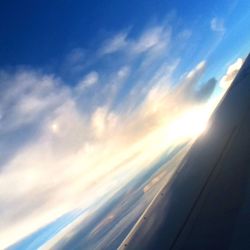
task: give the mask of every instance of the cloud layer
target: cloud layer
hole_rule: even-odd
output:
[[[163,26],[155,26],[147,29],[136,37],[130,37],[128,32],[120,33],[104,41],[97,53],[101,61],[108,56],[114,56],[110,65],[104,70],[94,69],[83,75],[81,79],[74,85],[66,82],[59,76],[30,69],[20,69],[12,72],[2,71],[0,75],[1,84],[0,99],[0,148],[3,156],[0,162],[0,216],[0,246],[4,248],[64,214],[76,209],[86,210],[98,202],[100,204],[110,199],[131,180],[150,167],[151,163],[169,147],[190,139],[190,134],[180,133],[182,137],[172,133],[171,127],[174,122],[191,110],[195,112],[205,107],[205,103],[213,91],[216,83],[215,79],[200,83],[206,67],[206,61],[200,63],[177,81],[173,81],[173,75],[179,64],[180,58],[170,61],[164,55],[168,50],[172,39],[171,28]],[[82,62],[82,54],[77,50],[71,57],[71,63]],[[117,62],[115,53],[124,53],[122,61]]]

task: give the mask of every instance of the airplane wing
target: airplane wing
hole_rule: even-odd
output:
[[[226,95],[210,119],[209,130],[206,134],[201,135],[194,144],[172,181],[166,185],[145,212],[118,249],[169,249],[173,250],[182,249],[202,250],[211,249],[250,249],[250,55],[249,55]]]

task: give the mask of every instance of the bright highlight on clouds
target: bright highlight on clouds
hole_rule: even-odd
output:
[[[47,223],[54,218],[76,208],[86,208],[100,199],[105,199],[118,190],[142,170],[148,168],[151,161],[167,147],[177,142],[183,142],[196,136],[200,129],[204,119],[200,114],[189,110],[190,102],[186,102],[186,93],[181,90],[186,84],[190,84],[191,78],[195,79],[202,67],[198,65],[191,75],[189,74],[180,87],[180,91],[169,88],[169,83],[165,86],[156,86],[148,92],[142,105],[132,113],[115,113],[103,107],[98,107],[93,113],[90,120],[76,107],[76,100],[71,96],[69,88],[65,86],[57,87],[57,81],[48,76],[36,76],[34,81],[34,73],[25,73],[25,79],[33,83],[29,88],[29,100],[36,97],[36,89],[38,84],[44,95],[58,96],[56,102],[52,102],[49,98],[44,100],[42,108],[36,105],[34,109],[19,113],[23,120],[32,124],[34,120],[25,120],[25,114],[29,117],[39,117],[39,124],[34,126],[39,126],[40,132],[14,155],[3,167],[1,174],[0,190],[6,190],[0,193],[3,211],[1,213],[1,245],[6,246],[21,238]],[[12,99],[19,103],[26,94],[26,87],[17,93],[12,95]],[[14,76],[8,76],[14,92],[19,86],[15,79],[20,79],[19,73]],[[14,106],[11,111],[18,117],[20,106]],[[14,127],[8,129],[14,130],[27,124],[18,122]],[[15,190],[5,189],[15,184],[19,188]],[[134,155],[138,155],[127,161],[123,161]],[[169,129],[167,128],[170,123],[176,120]],[[6,119],[13,114],[7,113]],[[42,79],[50,79],[48,88],[48,82]],[[123,69],[121,75],[127,70]],[[194,127],[190,125],[195,121]]]
[[[194,107],[193,109],[189,110],[178,118],[171,124],[170,128],[171,134],[176,141],[177,137],[178,139],[182,139],[186,138],[187,139],[191,139],[195,138],[204,132],[207,128],[208,116],[206,112],[204,107],[200,108],[196,108]]]
[[[202,61],[192,68],[181,78],[173,78],[182,58],[170,60],[166,57],[172,40],[176,38],[167,25],[158,25],[146,29],[136,37],[131,37],[129,32],[119,33],[106,40],[97,51],[98,56],[104,61],[108,54],[113,60],[107,61],[108,68],[89,70],[74,86],[66,82],[59,76],[23,69],[11,72],[1,71],[0,79],[3,83],[0,94],[0,109],[1,119],[0,134],[2,138],[0,145],[2,152],[0,179],[0,246],[4,248],[29,235],[63,215],[73,211],[85,211],[86,218],[110,200],[141,174],[150,169],[155,161],[161,157],[167,150],[192,140],[205,130],[208,118],[214,107],[206,104],[215,87],[217,81],[213,78],[203,82],[202,78],[207,66],[206,61]],[[239,68],[243,61],[238,61],[227,71],[228,79]],[[82,54],[77,50],[70,60],[75,63],[82,58]],[[181,48],[188,37],[177,35]],[[118,63],[116,52],[125,53]],[[107,221],[111,221],[115,215],[111,215]],[[160,175],[154,180],[160,180]]]
[[[220,81],[220,87],[225,90],[227,90],[230,86],[235,77],[239,71],[241,67],[243,64],[244,60],[242,58],[238,58],[234,63],[229,66],[226,73],[222,78]]]

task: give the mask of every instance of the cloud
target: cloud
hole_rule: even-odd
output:
[[[130,181],[149,168],[151,163],[171,146],[186,141],[189,135],[184,134],[184,137],[174,137],[170,132],[171,125],[191,109],[203,108],[203,101],[209,97],[215,82],[211,80],[197,91],[197,87],[206,68],[206,62],[202,61],[181,79],[173,80],[173,75],[180,59],[169,61],[160,56],[152,57],[167,52],[172,36],[169,27],[154,26],[147,29],[136,37],[131,38],[126,31],[106,41],[100,51],[104,55],[122,51],[134,56],[132,59],[125,56],[122,63],[113,58],[111,66],[106,60],[105,71],[93,66],[75,87],[65,81],[59,76],[26,69],[10,72],[2,71],[0,75],[1,84],[0,88],[0,148],[5,160],[1,161],[0,184],[0,246],[4,248],[64,214],[78,208],[92,211],[94,204],[102,205],[109,200]],[[77,49],[71,56],[71,62],[75,64],[89,59]],[[141,63],[136,60],[138,54],[142,61],[155,62],[155,66],[149,63],[144,64],[142,72]],[[79,98],[79,92],[88,88],[91,93],[83,91]]]
[[[183,95],[184,92],[185,99],[186,98],[190,100],[193,100],[195,93],[195,88],[196,88],[199,81],[204,73],[206,69],[206,61],[201,61],[201,62],[197,64],[194,68],[187,73],[186,74],[180,85],[180,88],[176,91],[181,95]]]
[[[229,88],[235,77],[239,71],[244,62],[245,61],[241,58],[238,58],[234,63],[229,66],[225,75],[221,78],[220,83],[220,87],[225,90],[227,90]]]
[[[43,75],[37,72],[31,71],[20,71],[13,75],[9,74],[4,76],[8,79],[3,79],[2,90],[0,96],[0,111],[2,118],[0,129],[0,134],[8,131],[15,130],[21,127],[32,123],[43,118],[44,112],[48,109],[59,106],[68,96],[68,89],[61,84],[60,80],[51,75]]]
[[[188,73],[186,75],[182,81],[180,87],[177,91],[178,93],[180,90],[180,94],[185,101],[192,104],[197,103],[205,103],[208,101],[212,94],[215,89],[217,81],[214,77],[209,79],[209,80],[200,84],[199,84],[206,69],[207,64],[206,61],[202,61],[193,69]]]
[[[195,93],[195,98],[199,101],[207,101],[212,94],[216,86],[217,80],[214,78],[209,79],[206,83],[203,83],[199,90]]]
[[[101,55],[111,54],[116,52],[123,51],[129,54],[135,55],[143,53],[152,50],[158,51],[166,48],[170,41],[170,37],[171,33],[169,29],[165,27],[161,26],[155,26],[145,30],[139,37],[133,38],[129,37],[129,33],[127,32],[119,33],[112,38],[105,41],[104,44],[100,50]]]
[[[105,41],[104,45],[103,46],[100,51],[101,56],[102,55],[114,53],[126,47],[128,43],[127,39],[128,33],[126,32],[121,32],[123,33],[119,33],[112,38]]]
[[[87,75],[83,77],[83,79],[79,81],[76,87],[76,90],[81,92],[85,89],[97,83],[99,79],[99,74],[95,71],[93,71],[87,74]]]
[[[109,130],[115,129],[117,124],[117,118],[116,114],[112,113],[113,112],[108,112],[108,109],[104,107],[98,107],[93,114],[91,118],[91,124],[93,128],[95,134],[98,138],[102,136],[105,131],[107,132]]]
[[[169,30],[162,27],[154,27],[152,28],[147,30],[136,40],[131,42],[131,51],[134,53],[140,53],[145,52],[152,49],[159,50],[163,49],[167,46],[170,40],[170,32]]]
[[[215,17],[211,19],[210,26],[211,30],[215,32],[220,32],[224,33],[225,31],[224,20],[220,18]]]
[[[119,69],[118,73],[118,77],[121,79],[127,78],[130,72],[130,68],[127,66],[123,66],[123,67]]]

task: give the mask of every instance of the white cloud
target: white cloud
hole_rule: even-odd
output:
[[[211,30],[216,32],[220,32],[224,33],[225,31],[225,29],[224,20],[220,18],[215,17],[213,18],[212,19],[210,23]]]
[[[87,88],[91,86],[96,84],[97,83],[99,79],[99,74],[95,71],[93,71],[89,73],[85,76],[84,76],[82,80],[80,80],[76,87],[76,90],[81,92],[82,91]]]
[[[106,128],[107,109],[103,108],[105,107],[100,107],[99,109],[98,107],[92,116],[91,120],[93,128],[95,132],[98,137],[102,135]]]
[[[3,82],[3,86],[4,90],[0,99],[0,110],[2,110],[2,115],[4,118],[1,125],[0,129],[0,133],[6,131],[10,131],[31,123],[36,121],[42,119],[44,112],[49,109],[54,108],[61,104],[68,96],[68,90],[66,87],[62,86],[60,80],[51,75],[42,75],[38,73],[30,71],[22,71],[13,75],[9,75],[7,80]]]
[[[140,53],[145,52],[152,49],[159,50],[164,49],[168,44],[170,40],[170,33],[168,29],[167,30],[162,27],[155,27],[145,31],[138,39],[132,42],[131,43],[131,51],[134,53]]]
[[[243,64],[244,60],[242,58],[238,58],[236,61],[229,66],[225,75],[221,78],[220,83],[220,87],[225,90],[227,90],[230,86],[240,69]]]
[[[131,71],[131,68],[128,66],[126,65],[121,67],[115,72],[107,79],[108,83],[103,89],[103,95],[106,96],[102,99],[105,99],[105,106],[109,107],[110,106],[111,106],[117,95],[121,89],[123,85],[126,81],[130,75]]]
[[[200,74],[202,74],[203,73],[206,65],[206,62],[205,61],[201,61],[194,69],[189,72],[188,71],[187,78],[187,79],[191,79],[195,76],[198,76],[199,78]],[[201,73],[198,73],[199,72]]]
[[[104,44],[100,51],[100,53],[101,55],[110,54],[118,51],[126,47],[127,43],[128,43],[127,39],[128,33],[126,32],[122,32],[124,33],[119,33],[112,38],[107,40]]]
[[[185,99],[191,99],[192,102],[193,100],[194,95],[195,91],[194,92],[195,88],[201,77],[204,73],[206,68],[206,61],[202,61],[195,66],[197,67],[195,67],[187,73],[185,77],[181,83],[179,90],[176,91],[182,95],[184,92],[185,94]]]
[[[171,87],[172,81],[172,75],[178,64],[165,61],[147,78],[140,72],[140,76],[143,80],[137,78],[129,84],[134,95],[125,96],[118,108],[112,106],[114,99],[119,95],[119,91],[127,79],[132,79],[132,73],[140,69],[132,68],[129,60],[115,68],[112,72],[106,72],[107,84],[99,84],[97,93],[87,97],[78,98],[77,92],[94,85],[99,81],[99,73],[92,71],[84,77],[74,89],[55,76],[24,70],[10,74],[6,73],[1,75],[0,110],[1,120],[0,135],[4,137],[15,136],[20,129],[24,136],[27,131],[22,129],[28,124],[31,128],[36,128],[36,134],[29,134],[28,142],[14,141],[20,147],[11,153],[11,157],[1,165],[0,180],[0,247],[3,248],[26,236],[65,213],[77,208],[87,209],[97,201],[109,199],[125,185],[142,171],[148,168],[151,162],[171,145],[187,138],[175,138],[169,133],[169,128],[175,119],[179,119],[188,109],[200,104],[194,100],[190,101],[189,95],[193,92],[205,69],[205,62],[201,63],[188,73],[183,81]],[[105,43],[101,51],[103,55],[113,53],[127,48],[132,55],[156,53],[166,51],[171,37],[169,29],[158,26],[149,29],[144,32],[136,39],[128,38],[128,33],[121,33]],[[74,63],[83,59],[81,53],[76,52],[71,59]],[[143,70],[148,70],[151,64],[147,64]],[[0,148],[4,146],[0,139]],[[94,98],[101,102],[94,103]],[[17,188],[11,190],[12,185]]]
[[[100,51],[100,55],[111,54],[119,51],[123,51],[126,53],[134,55],[140,54],[152,50],[159,51],[166,48],[170,41],[170,37],[171,33],[169,29],[165,27],[161,26],[155,26],[145,30],[139,37],[135,38],[130,37],[128,32],[119,33],[112,38],[107,40],[104,44]]]
[[[130,68],[127,66],[123,66],[123,67],[119,69],[117,74],[118,76],[118,78],[123,79],[127,78],[128,77],[130,72]]]

